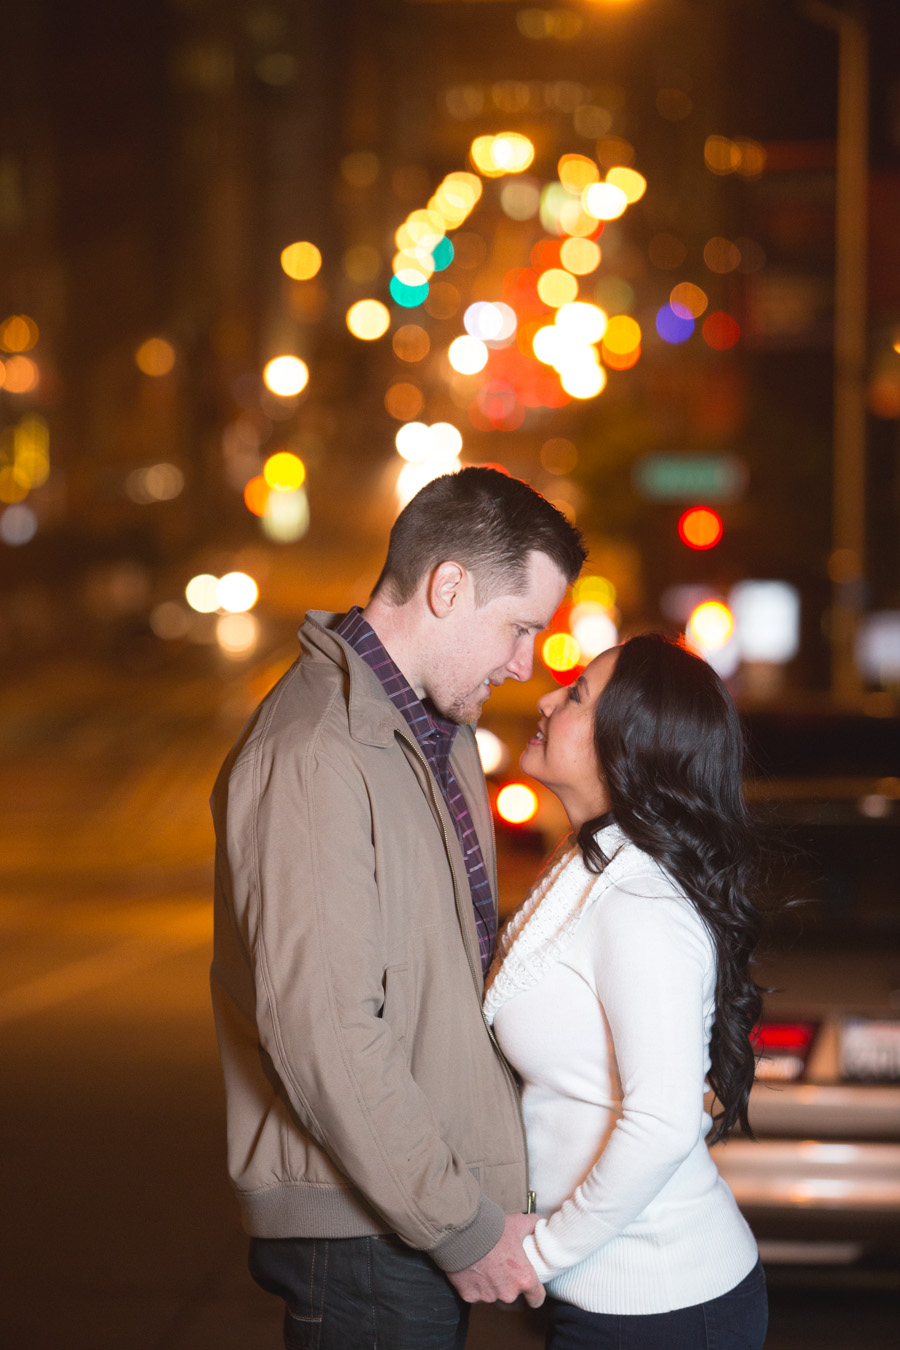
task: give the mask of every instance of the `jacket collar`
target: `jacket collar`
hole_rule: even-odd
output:
[[[305,651],[315,659],[329,661],[343,669],[349,677],[348,717],[351,737],[359,742],[378,747],[393,745],[396,730],[411,736],[408,724],[386,695],[376,674],[346,641],[331,631],[344,615],[325,611],[308,611],[298,634]]]

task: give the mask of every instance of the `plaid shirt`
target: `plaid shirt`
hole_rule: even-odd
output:
[[[377,675],[390,701],[402,713],[439,784],[463,852],[477,929],[482,970],[486,974],[491,962],[496,936],[496,918],[492,892],[477,836],[467,803],[450,765],[450,755],[458,726],[422,704],[358,608],[354,606],[333,631],[347,642]]]

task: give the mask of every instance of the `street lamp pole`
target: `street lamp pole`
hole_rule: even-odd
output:
[[[868,31],[856,5],[844,9],[823,0],[805,0],[802,11],[812,20],[838,32],[838,112],[836,174],[836,220],[832,546],[828,572],[833,586],[830,616],[831,684],[834,700],[845,705],[858,704],[863,688],[854,657],[854,641],[863,603],[866,536],[866,426],[865,375],[867,356],[868,103]]]

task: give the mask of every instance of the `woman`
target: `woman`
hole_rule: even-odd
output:
[[[738,1123],[747,1131],[747,1103],[755,1066],[750,1034],[760,1012],[760,998],[749,969],[761,922],[748,897],[753,837],[741,794],[742,736],[735,708],[715,672],[687,648],[658,634],[635,637],[593,660],[576,683],[539,699],[540,724],[521,759],[521,769],[557,794],[575,835],[555,858],[503,935],[486,994],[485,1013],[523,1084],[523,1104],[539,1221],[524,1248],[551,1296],[548,1346],[555,1350],[756,1350],[764,1344],[767,1315],[765,1283],[754,1238],[708,1153],[707,1142],[726,1138]],[[712,1118],[703,1105],[708,1084],[718,1108]]]

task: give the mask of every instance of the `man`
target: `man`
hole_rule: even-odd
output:
[[[516,1087],[483,1022],[480,997],[496,934],[496,874],[489,806],[472,727],[494,685],[531,676],[535,635],[546,626],[585,558],[580,536],[558,511],[524,483],[489,469],[470,468],[427,484],[395,521],[384,570],[367,607],[342,617],[311,612],[300,631],[304,654],[263,702],[227,759],[212,794],[217,841],[213,1000],[226,1084],[230,1171],[251,1243],[251,1269],[259,1284],[286,1299],[285,1346],[330,1350],[462,1347],[469,1302],[544,1298],[520,1242],[531,1228],[523,1131]]]

